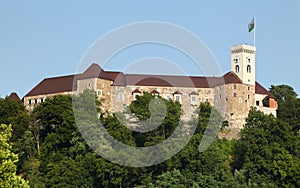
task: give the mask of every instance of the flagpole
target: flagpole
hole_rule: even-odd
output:
[[[254,46],[256,46],[256,27],[257,21],[256,23],[256,18],[254,16]]]

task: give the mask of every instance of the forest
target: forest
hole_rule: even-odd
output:
[[[117,119],[117,114],[112,114],[101,110],[101,103],[92,91],[86,91],[78,96],[57,95],[36,106],[33,111],[27,111],[21,102],[12,100],[7,97],[0,99],[0,188],[31,187],[36,188],[91,187],[196,187],[300,187],[300,100],[293,88],[287,85],[272,85],[269,90],[275,97],[278,103],[277,119],[271,115],[266,115],[253,107],[249,113],[239,139],[228,140],[216,137],[214,142],[203,152],[199,152],[199,145],[206,129],[211,113],[216,111],[209,103],[201,103],[196,112],[198,115],[196,119],[190,120],[197,123],[196,130],[186,146],[171,158],[161,163],[146,167],[131,167],[115,164],[98,155],[84,140],[75,122],[73,98],[94,100],[97,107],[98,119],[109,134],[115,139],[129,146],[144,147],[155,145],[170,137],[180,122],[181,108],[179,103],[162,99],[167,107],[166,117],[158,128],[147,132],[136,132],[129,129]],[[156,96],[146,93],[132,102],[128,108],[139,120],[146,120],[150,118],[149,103]],[[213,123],[223,131],[227,124],[220,115],[216,115]],[[93,109],[86,107],[79,113],[83,117],[90,116]]]

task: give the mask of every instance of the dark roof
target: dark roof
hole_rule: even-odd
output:
[[[117,79],[116,78],[120,75],[118,74],[123,75],[123,73],[119,72],[105,71],[97,64],[94,63],[90,66],[81,74],[76,75],[77,80],[78,79],[95,78],[100,78],[113,81]]]
[[[223,77],[212,77],[190,76],[182,76],[152,75],[130,74],[126,74],[126,75],[121,72],[105,71],[100,66],[96,64],[92,64],[89,68],[85,70],[82,74],[50,78],[45,79],[41,82],[27,94],[26,93],[25,97],[39,95],[57,93],[68,92],[72,91],[74,80],[89,78],[100,78],[113,81],[113,86],[124,86],[128,85],[143,86],[173,87],[181,87],[204,88],[213,88],[217,86],[226,84],[235,83],[242,84],[242,81],[235,73],[231,72],[226,73]],[[255,91],[258,94],[263,94],[273,98],[275,97],[272,94],[256,82],[256,86]]]
[[[174,87],[183,87],[210,88],[214,87],[219,84],[224,83],[224,80],[222,83],[222,77],[211,77],[181,76],[175,76],[149,75],[131,74],[127,74],[122,76],[119,75],[115,81],[113,85],[120,85],[124,84],[124,86],[127,85],[143,86]]]
[[[179,91],[175,91],[173,94],[173,95],[178,94],[182,95],[183,94]]]
[[[13,92],[7,97],[11,100],[12,100],[20,102],[21,100],[18,95],[14,92]]]
[[[261,85],[257,82],[256,83],[255,88],[255,92],[256,94],[260,94],[267,95],[267,97],[275,99],[275,98],[272,93],[271,93]]]
[[[47,78],[42,81],[28,93],[24,97],[33,96],[47,94],[52,94],[57,93],[68,92],[72,91],[72,88],[74,79],[74,75],[69,75],[71,76],[66,76],[50,78]]]
[[[223,76],[225,83],[225,84],[234,83],[242,84],[242,80],[233,72],[232,71],[227,73]]]
[[[198,95],[198,93],[194,91],[193,91],[188,95]]]
[[[159,92],[155,90],[153,90],[152,89],[151,94],[159,94]]]
[[[137,89],[135,89],[132,93],[132,94],[135,93],[143,93]]]

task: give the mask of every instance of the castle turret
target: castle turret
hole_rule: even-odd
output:
[[[240,44],[242,45],[237,45],[233,46],[230,48],[231,54],[231,71],[232,71],[242,80],[243,84],[246,84],[255,86],[255,56],[256,48],[257,47],[244,44]]]

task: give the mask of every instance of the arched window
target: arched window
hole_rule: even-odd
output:
[[[239,65],[236,65],[235,70],[236,73],[239,73],[240,71]]]
[[[250,73],[251,73],[251,66],[249,65],[247,65],[247,72]]]

